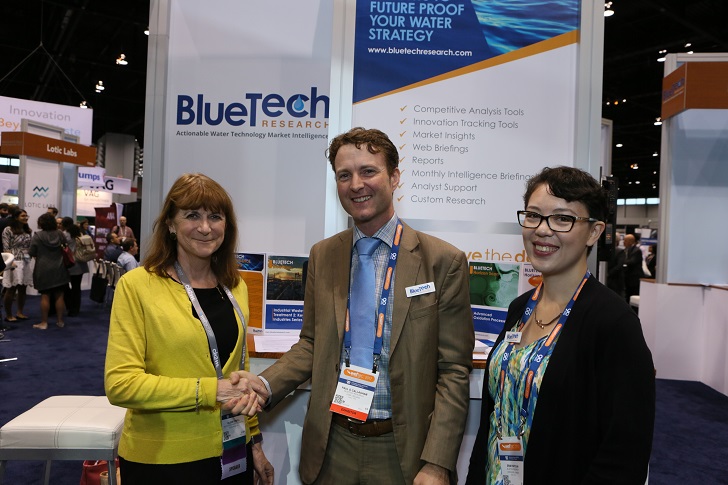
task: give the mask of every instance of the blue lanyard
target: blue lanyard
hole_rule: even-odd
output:
[[[190,300],[196,311],[206,333],[210,350],[213,357],[213,361],[218,380],[224,378],[216,339],[210,323],[202,309],[196,296],[189,280],[183,270],[180,264],[176,261],[174,266],[178,276]],[[242,324],[242,339],[243,345],[240,370],[244,370],[244,364],[246,352],[246,323],[241,308],[231,292],[225,285],[221,285],[239,317]]]
[[[526,377],[523,396],[521,401],[520,422],[518,435],[522,436],[525,431],[525,426],[528,416],[528,407],[532,394],[532,388],[535,384],[535,376],[545,356],[551,352],[555,343],[569,316],[572,308],[582,288],[591,275],[588,270],[562,313],[557,323],[530,363]],[[506,372],[514,344],[510,343],[506,349],[501,360],[501,368],[499,376],[498,401],[502,403],[503,390]],[[520,331],[528,320],[538,304],[543,284],[542,282],[536,289],[530,299],[523,313],[518,329]],[[501,413],[499,404],[495,409],[498,426],[498,435],[501,436]]]
[[[377,324],[373,352],[374,356],[373,363],[373,372],[377,371],[383,343],[383,330],[386,313],[387,304],[392,292],[392,280],[397,261],[403,227],[402,223],[398,221],[395,235],[388,259],[388,264],[380,295],[379,309],[377,313]],[[349,291],[349,296],[347,300],[347,306],[345,326],[344,344],[345,352],[345,361],[347,368],[350,364],[351,338],[350,325],[350,303],[351,291]],[[353,247],[352,249],[352,258],[353,256]]]

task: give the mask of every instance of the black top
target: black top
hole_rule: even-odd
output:
[[[238,337],[238,328],[234,308],[223,289],[219,287],[202,289],[196,288],[194,290],[201,307],[209,322],[217,341],[219,355],[220,357],[221,366],[224,367],[235,347]],[[196,311],[192,305],[192,313],[194,317],[199,319]]]

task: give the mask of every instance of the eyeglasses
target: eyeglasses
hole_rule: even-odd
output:
[[[598,219],[586,217],[580,217],[564,214],[553,214],[546,216],[530,211],[517,211],[518,221],[522,227],[532,229],[539,227],[543,220],[546,220],[548,227],[555,232],[569,232],[577,221],[590,222],[597,222]]]

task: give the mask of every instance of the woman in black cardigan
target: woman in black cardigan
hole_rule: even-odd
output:
[[[598,183],[588,173],[569,167],[547,168],[529,180],[524,198],[525,210],[518,212],[525,249],[535,269],[542,273],[543,281],[539,287],[519,297],[510,304],[505,325],[487,361],[479,429],[471,456],[467,484],[583,484],[641,484],[645,482],[651,449],[654,420],[654,370],[651,355],[643,336],[639,319],[624,301],[597,281],[587,270],[587,256],[603,231],[607,208],[606,194]]]

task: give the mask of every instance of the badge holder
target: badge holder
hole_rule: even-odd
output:
[[[377,372],[355,365],[351,365],[343,368],[340,374],[335,394],[329,411],[331,411],[362,422],[366,421],[373,401],[374,394],[379,376]]]
[[[222,465],[222,479],[247,471],[247,459],[245,417],[246,416],[227,414],[222,416],[223,446],[223,454],[221,459]]]

